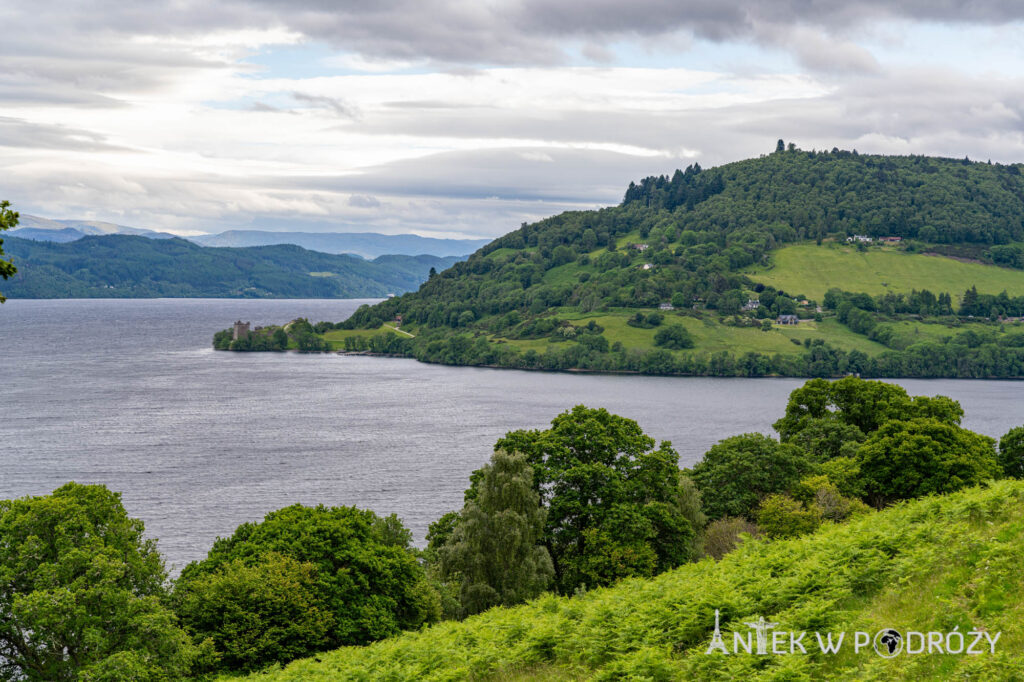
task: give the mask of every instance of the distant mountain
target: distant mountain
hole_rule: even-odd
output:
[[[3,250],[14,259],[19,272],[3,284],[3,293],[10,298],[135,298],[166,297],[229,298],[349,298],[380,297],[415,290],[427,278],[431,268],[442,271],[461,259],[454,257],[388,255],[369,261],[356,256],[318,253],[293,245],[234,248],[204,247],[180,238],[155,239],[129,235],[88,236],[65,243],[6,237]]]
[[[119,234],[135,235],[161,239],[172,238],[176,236],[170,233],[131,227],[100,221],[90,221],[66,219],[62,220],[54,220],[32,215],[21,214],[19,218],[19,228],[8,233],[13,236],[40,241],[57,241],[61,242],[72,241],[71,237],[75,232],[81,236]]]
[[[428,254],[436,256],[466,256],[489,242],[489,239],[447,239],[429,238],[411,234],[393,235],[366,232],[360,233],[327,233],[281,232],[250,230],[232,230],[217,234],[189,237],[191,241],[207,246],[242,247],[281,244],[294,244],[310,250],[334,254],[349,253],[371,258],[389,254]]]
[[[75,228],[67,227],[60,229],[45,229],[30,227],[13,229],[7,233],[9,236],[24,239],[39,241],[43,241],[64,243],[78,240],[87,235]]]
[[[231,230],[223,232],[189,237],[185,238],[202,246],[221,247],[246,247],[291,244],[313,251],[330,254],[353,254],[369,259],[391,254],[419,255],[423,254],[441,257],[469,255],[491,240],[485,239],[444,239],[423,237],[412,234],[390,235],[369,232],[353,233],[332,232],[320,233],[248,230]],[[117,234],[141,236],[158,239],[177,238],[174,234],[104,222],[65,219],[57,220],[22,214],[19,220],[19,227],[9,232],[9,236],[38,241],[67,242],[78,240],[85,236],[96,236]]]

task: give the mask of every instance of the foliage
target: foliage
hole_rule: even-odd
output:
[[[19,214],[9,208],[10,204],[8,200],[0,201],[0,232],[14,228],[18,224]],[[0,278],[6,280],[15,274],[17,270],[10,259],[0,259]],[[4,255],[3,244],[3,239],[0,239],[0,256]],[[6,300],[2,293],[0,293],[0,304]]]
[[[1024,662],[1018,654],[1024,638],[1020,620],[1024,582],[1020,567],[1024,557],[1024,483],[1003,480],[990,486],[901,505],[791,540],[750,540],[720,560],[689,564],[651,579],[632,579],[574,597],[543,596],[521,607],[492,610],[458,623],[445,623],[364,647],[342,649],[251,678],[269,682],[338,680],[577,679],[763,680],[818,679],[1010,680],[1024,677]],[[898,656],[889,660],[870,654],[830,656],[705,655],[719,609],[724,640],[732,646],[732,632],[750,632],[744,623],[762,615],[785,632],[872,632],[900,625],[924,632],[979,629],[1002,633],[995,654]]]
[[[814,503],[807,505],[785,494],[771,494],[761,502],[756,514],[758,527],[770,538],[787,538],[800,536],[814,531],[820,526],[823,516],[822,509]]]
[[[894,421],[886,423],[868,438],[858,451],[858,461],[867,499],[877,507],[896,501],[932,494],[942,494],[952,492],[997,476],[1001,473],[996,457],[994,439],[933,419],[914,419],[909,421]]]
[[[803,479],[794,490],[793,496],[809,507],[817,507],[823,519],[838,522],[843,521],[852,516],[859,515],[870,511],[870,507],[856,497],[844,495],[838,486],[830,480],[828,476],[820,474]]]
[[[970,349],[966,363],[958,344],[941,350],[890,346],[887,354],[839,348],[837,331],[826,335],[825,344],[807,346],[798,359],[757,349],[745,354],[727,344],[724,354],[695,342],[698,353],[667,352],[649,340],[635,351],[609,337],[607,348],[587,336],[554,338],[548,346],[524,348],[513,343],[527,327],[553,315],[606,314],[637,330],[653,328],[661,316],[655,309],[661,302],[749,320],[798,312],[797,302],[810,291],[757,284],[748,275],[749,267],[765,263],[770,252],[800,240],[843,239],[852,232],[923,239],[948,245],[1007,246],[1024,237],[1018,216],[1024,208],[1024,185],[1018,167],[968,163],[947,159],[865,156],[842,151],[806,152],[794,150],[710,169],[693,166],[670,177],[649,178],[631,186],[622,205],[595,211],[569,212],[527,225],[490,243],[464,261],[428,280],[415,292],[361,309],[342,324],[349,330],[375,330],[398,314],[418,328],[416,337],[401,345],[400,353],[427,362],[557,370],[574,369],[725,376],[840,376],[850,373],[874,376],[1024,376],[1024,353],[1001,345],[983,352]],[[937,294],[881,287],[889,299],[872,317],[889,310],[941,315],[953,312],[949,292]],[[958,267],[971,265],[947,259],[892,253],[916,264],[943,261]],[[740,311],[753,289],[761,299],[757,311]],[[799,312],[805,320],[815,314],[809,301]],[[983,282],[998,282],[1006,273],[1000,270]],[[761,342],[769,347],[776,334],[765,333]],[[926,283],[932,287],[943,278],[930,277]],[[865,249],[866,258],[882,249]],[[821,253],[834,250],[809,246]]]
[[[475,614],[497,605],[514,605],[539,595],[551,582],[554,572],[548,551],[541,543],[545,517],[545,511],[534,488],[532,467],[524,456],[497,450],[476,481],[476,497],[467,501],[448,538],[439,550],[442,575],[449,580],[456,579],[461,583],[459,596],[462,616]],[[438,540],[436,530],[431,540]]]
[[[125,235],[88,236],[73,242],[59,243],[10,238],[8,249],[21,263],[20,273],[9,282],[9,294],[25,298],[144,298],[148,297],[303,298],[349,298],[379,296],[411,290],[427,278],[429,267],[446,267],[459,259],[454,257],[414,256],[382,256],[370,262],[356,256],[324,254],[289,245],[236,248],[204,247],[182,239],[157,239]]]
[[[174,590],[181,608],[195,607],[181,612],[196,638],[214,637],[224,643],[234,628],[243,630],[247,639],[278,658],[312,647],[359,644],[387,637],[438,618],[437,596],[425,580],[423,570],[407,545],[409,537],[395,519],[384,520],[370,511],[349,507],[309,507],[295,505],[269,513],[262,522],[241,524],[232,536],[216,540],[206,559],[185,566]],[[262,588],[275,595],[279,618],[264,619],[268,605],[253,598],[254,582],[262,574],[273,577],[276,583]],[[300,620],[293,629],[285,626],[283,615],[304,609],[316,609],[310,621]],[[198,611],[194,601],[202,594],[216,594],[216,611]],[[221,651],[230,660],[246,666],[256,659],[253,653]],[[288,592],[283,589],[288,582],[303,586]],[[271,553],[292,561],[287,566],[278,558],[267,558]],[[320,628],[328,625],[325,639],[319,639]],[[227,585],[234,578],[241,584]]]
[[[725,516],[735,516],[753,519],[755,510],[763,498],[773,493],[786,492],[813,469],[813,463],[808,455],[793,445],[779,442],[761,434],[749,433],[720,440],[689,473],[701,492],[704,511],[710,519],[718,519]]]
[[[672,324],[660,328],[654,335],[654,345],[674,350],[679,350],[693,347],[694,343],[692,338],[687,330],[683,325],[677,324]]]
[[[998,460],[1005,476],[1016,478],[1024,478],[1024,426],[1013,428],[1002,437],[999,442]]]
[[[744,535],[754,538],[761,537],[762,533],[755,524],[742,517],[726,516],[715,520],[708,524],[703,533],[701,540],[703,554],[718,560],[735,549]]]
[[[533,486],[547,512],[543,538],[554,565],[556,587],[567,594],[582,586],[606,585],[628,575],[650,575],[678,565],[692,556],[696,530],[689,519],[694,517],[693,494],[680,483],[677,454],[666,441],[655,450],[655,440],[644,434],[636,422],[599,409],[590,409],[580,405],[555,417],[549,430],[511,431],[496,443],[496,449],[524,454],[533,468]]]
[[[891,420],[919,418],[931,418],[957,426],[964,415],[960,404],[944,396],[911,398],[901,386],[878,381],[867,381],[853,376],[834,381],[813,379],[791,393],[784,417],[772,424],[784,442],[798,437],[806,429],[812,429],[813,433],[800,439],[811,447],[826,455],[837,456],[842,454],[836,444],[840,441],[858,440],[851,430],[832,425],[839,424],[854,427],[863,435],[875,431],[883,424]]]
[[[242,670],[255,670],[273,663],[284,663],[323,649],[333,624],[333,615],[322,610],[317,598],[317,571],[314,565],[271,552],[258,556],[253,562],[235,558],[222,564],[214,571],[185,582],[174,592],[175,610],[189,631],[210,637],[219,656],[219,667]]]
[[[143,539],[143,522],[128,517],[118,495],[101,486],[68,483],[47,496],[0,501],[0,679],[43,681],[83,679],[177,680],[185,676],[198,653],[170,610],[164,606],[166,573],[154,540]]]

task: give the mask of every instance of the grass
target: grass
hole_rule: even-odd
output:
[[[935,293],[948,292],[958,301],[967,289],[975,285],[980,293],[998,294],[1005,289],[1012,296],[1024,295],[1024,271],[959,261],[944,257],[910,253],[890,247],[872,247],[863,252],[849,246],[832,244],[820,246],[812,244],[797,244],[772,252],[772,266],[752,268],[745,271],[753,280],[782,290],[794,296],[801,295],[821,301],[829,288],[836,287],[847,291],[864,292],[874,295],[890,292],[908,293],[913,289],[928,289]]]
[[[761,680],[949,680],[1024,680],[1024,571],[1024,481],[1004,481],[946,496],[924,499],[870,514],[841,525],[828,524],[812,535],[785,541],[749,540],[718,562],[706,559],[649,579],[631,579],[572,598],[544,595],[522,606],[494,609],[461,622],[446,622],[363,647],[347,647],[246,678],[272,682],[344,680],[713,680],[728,679]],[[901,631],[968,633],[976,628],[1001,635],[994,655],[921,654],[882,659],[870,647],[855,654],[851,646],[854,631],[874,633],[890,627]],[[721,610],[723,637],[731,645],[733,632],[747,633],[745,623],[763,615],[783,632],[807,631],[808,655],[706,655],[716,609]],[[819,655],[812,644],[814,632],[846,633],[846,644],[839,655]]]
[[[369,337],[379,333],[397,333],[392,324],[383,324],[375,330],[360,329],[354,330],[331,330],[324,333],[323,338],[328,341],[331,350],[343,350],[345,338],[357,336]],[[406,330],[406,334],[399,334],[404,336],[410,332],[415,335],[415,331],[411,329]]]
[[[825,320],[819,324],[809,320],[794,326],[774,325],[771,332],[763,332],[758,328],[728,326],[709,316],[702,319],[668,313],[662,325],[681,324],[688,329],[695,342],[694,348],[687,352],[715,353],[721,351],[728,351],[738,355],[751,351],[766,354],[798,354],[804,352],[803,340],[821,338],[834,347],[846,350],[860,350],[871,355],[885,350],[884,346],[854,333],[834,320]],[[572,320],[578,326],[592,319],[605,329],[604,334],[611,345],[619,341],[627,349],[649,350],[654,347],[654,338],[657,328],[645,329],[629,326],[625,321],[638,311],[634,309],[627,312],[616,312],[612,314],[560,313],[559,317]],[[522,350],[533,349],[541,353],[549,344],[547,339],[507,341]],[[794,344],[790,339],[800,340],[801,345]]]

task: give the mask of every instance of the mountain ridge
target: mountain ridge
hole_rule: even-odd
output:
[[[66,243],[33,241],[7,236],[3,247],[17,264],[18,272],[5,283],[4,293],[10,298],[170,297],[376,298],[408,291],[426,279],[431,269],[442,270],[459,260],[454,257],[388,255],[369,261],[353,255],[322,254],[293,245],[235,248],[201,246],[180,238],[155,239],[134,235],[88,236]]]

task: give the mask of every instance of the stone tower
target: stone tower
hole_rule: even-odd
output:
[[[250,332],[250,322],[243,322],[239,320],[234,323],[233,332],[233,340],[237,340],[247,338]]]

